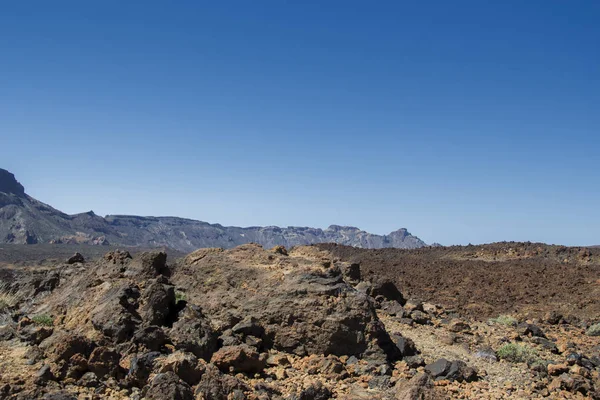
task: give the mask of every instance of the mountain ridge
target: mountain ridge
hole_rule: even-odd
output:
[[[24,188],[9,171],[0,168],[0,243],[30,244],[43,243],[76,243],[80,244],[167,247],[182,251],[191,251],[203,247],[215,247],[230,248],[252,242],[268,247],[282,245],[287,247],[329,242],[364,248],[418,248],[427,245],[403,227],[386,235],[372,234],[353,226],[331,225],[325,229],[309,227],[252,226],[248,227],[226,226],[185,218],[170,216],[107,215],[103,218],[92,211],[74,214],[67,214],[26,194]]]

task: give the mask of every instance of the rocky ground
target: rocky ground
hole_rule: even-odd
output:
[[[202,249],[173,261],[160,251],[132,254],[114,249],[98,260],[88,261],[78,256],[52,267],[27,268],[22,266],[0,269],[0,399],[329,399],[476,399],[585,398],[600,399],[600,328],[593,279],[598,273],[597,254],[578,251],[556,260],[548,254],[507,254],[490,248],[470,251],[430,249],[404,253],[360,253],[341,247],[316,246],[266,249],[250,243],[230,250]],[[509,297],[512,286],[501,280],[488,283],[489,298],[478,288],[481,265],[488,265],[493,278],[500,263],[518,266],[525,260],[527,266],[546,265],[546,272],[525,271],[544,283],[550,274],[558,282],[568,281],[571,268],[583,274],[590,301],[577,311],[565,294],[571,287],[554,285],[554,302],[534,298],[551,290],[531,290],[529,307],[505,306],[493,301],[503,284]],[[492,307],[463,307],[467,295],[450,296],[446,285],[460,281],[461,274],[471,282],[471,302],[488,302]],[[441,271],[455,278],[426,276],[428,270],[416,272],[425,262],[438,268],[446,262],[459,264],[461,269]],[[404,285],[411,275],[426,281]],[[536,278],[521,279],[530,284]]]

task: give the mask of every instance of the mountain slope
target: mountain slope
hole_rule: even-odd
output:
[[[227,227],[217,224],[175,217],[151,217],[110,215],[104,218],[91,212],[72,215],[66,214],[27,195],[23,187],[10,172],[0,169],[0,243],[34,244],[39,243],[74,243],[107,244],[134,246],[164,246],[183,251],[190,251],[203,247],[217,247],[230,248],[246,243],[253,242],[268,247],[279,245],[289,246],[329,242],[364,248],[416,248],[425,246],[424,242],[403,228],[388,235],[374,235],[356,228],[333,225],[326,229],[303,227]]]

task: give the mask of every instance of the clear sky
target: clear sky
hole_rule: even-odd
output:
[[[257,1],[169,1],[62,1],[4,2],[0,7],[0,166],[15,173],[30,195],[69,213],[93,210],[98,214],[174,215],[229,225],[292,225],[326,227],[330,224],[351,225],[379,234],[405,227],[428,243],[460,244],[510,240],[528,240],[573,245],[600,244],[600,1],[341,1]]]

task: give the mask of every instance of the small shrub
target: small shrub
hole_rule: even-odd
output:
[[[586,332],[587,335],[590,336],[600,336],[600,323],[596,323],[588,328]]]
[[[517,319],[511,316],[507,315],[500,315],[500,316],[494,319],[489,320],[494,323],[503,325],[508,326],[516,326],[518,323]]]
[[[177,303],[181,301],[186,301],[187,298],[185,293],[180,291],[176,291],[175,293],[175,297],[176,303]]]
[[[10,287],[5,283],[0,284],[0,311],[4,311],[6,309],[14,306],[17,302],[17,298],[15,294],[11,292]]]
[[[515,363],[521,363],[534,364],[539,362],[540,360],[535,350],[527,346],[514,343],[509,343],[502,346],[497,352],[498,357],[507,361]]]
[[[52,326],[54,325],[54,321],[52,317],[46,314],[40,314],[42,315],[37,315],[33,317],[32,318],[33,321],[39,325]]]

